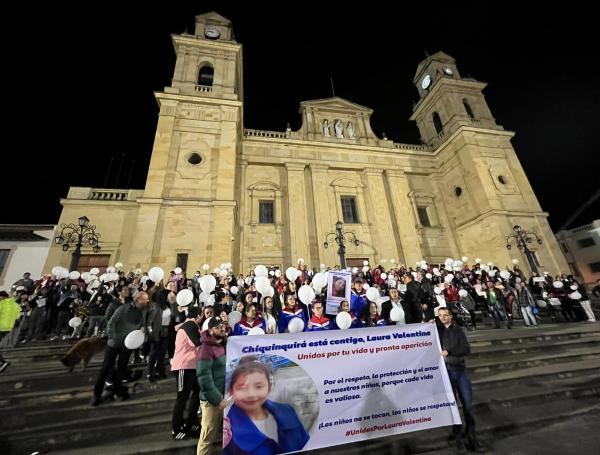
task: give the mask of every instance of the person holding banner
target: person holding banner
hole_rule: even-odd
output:
[[[405,301],[401,301],[399,295],[397,288],[389,288],[389,294],[390,300],[383,302],[381,313],[381,318],[386,321],[389,325],[393,325],[395,323],[390,318],[390,313],[393,308],[399,308],[402,310],[400,319],[396,323],[396,325],[415,323],[421,322],[415,313],[414,308]]]
[[[338,310],[338,314],[342,312],[346,312],[350,314],[351,318],[351,322],[350,329],[356,328],[360,328],[361,324],[360,320],[356,317],[352,311],[351,311],[349,302],[347,300],[343,300],[340,304]],[[339,329],[335,319],[334,318],[333,325],[333,329]]]
[[[369,302],[368,306],[365,310],[363,315],[360,320],[361,327],[379,327],[387,325],[387,321],[378,314],[376,302]]]
[[[248,335],[248,333],[252,328],[261,327],[266,334],[266,324],[264,320],[259,316],[257,314],[256,308],[254,304],[249,304],[246,308],[245,314],[239,322],[235,325],[232,336],[244,335]]]
[[[285,306],[279,315],[278,326],[279,333],[288,333],[288,325],[291,320],[296,317],[300,318],[304,322],[305,326],[307,322],[307,317],[305,311],[301,306],[297,304],[296,300],[293,294],[287,294],[285,300]]]
[[[291,452],[302,450],[310,438],[296,412],[293,407],[288,404],[271,401],[268,397],[272,390],[274,374],[271,366],[261,362],[254,356],[242,357],[232,374],[228,390],[234,402],[229,411],[224,425],[227,436],[231,430],[230,440],[225,439],[223,453],[227,455],[254,454],[259,455],[275,454]]]
[[[314,300],[312,304],[312,316],[308,323],[307,331],[317,331],[330,330],[332,327],[331,321],[323,314],[324,309],[322,303],[318,300]]]
[[[465,333],[462,328],[454,324],[452,320],[452,314],[448,308],[440,307],[438,311],[439,322],[437,328],[442,350],[441,354],[444,358],[450,382],[456,394],[461,400],[466,427],[465,434],[469,448],[481,452],[486,452],[477,439],[475,429],[475,419],[473,411],[473,398],[471,381],[466,371],[465,356],[470,354],[470,346]],[[465,451],[465,442],[463,438],[462,425],[454,425],[453,430],[456,446],[459,451]]]

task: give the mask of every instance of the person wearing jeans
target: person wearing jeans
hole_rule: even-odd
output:
[[[525,282],[517,283],[518,301],[520,306],[524,321],[526,327],[532,326],[537,327],[537,321],[533,313],[533,309],[535,306],[535,301],[528,288]]]
[[[453,425],[453,432],[457,449],[461,452],[465,452],[465,445],[464,436],[466,436],[467,444],[471,450],[475,450],[479,452],[486,452],[476,437],[476,425],[473,410],[473,399],[471,382],[466,370],[465,361],[465,356],[470,354],[470,345],[462,328],[452,323],[452,314],[448,308],[440,307],[438,311],[439,322],[437,327],[444,359],[451,384],[462,405],[465,425],[465,431],[463,437],[462,425]]]

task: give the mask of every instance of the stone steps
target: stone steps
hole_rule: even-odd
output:
[[[10,440],[11,448],[2,453],[30,453],[35,451],[70,454],[108,453],[112,455],[141,453],[148,454],[195,454],[196,441],[172,441],[170,437],[170,419],[175,396],[175,380],[171,378],[150,384],[143,378],[131,386],[131,400],[105,403],[95,408],[89,406],[93,385],[102,357],[99,353],[84,373],[77,371],[71,374],[56,360],[67,351],[69,344],[45,346],[41,344],[34,346],[22,346],[6,351],[12,364],[0,377],[0,401],[5,423],[0,429],[0,441]],[[478,433],[484,438],[515,434],[577,415],[600,415],[600,324],[582,324],[548,324],[536,329],[516,328],[512,330],[479,330],[467,333],[473,349],[467,364],[473,384],[475,411],[478,421]],[[413,454],[446,449],[449,429],[443,428],[317,450],[311,453],[348,455],[376,451],[380,454],[402,453],[409,445]],[[137,364],[136,369],[145,369],[145,364]]]

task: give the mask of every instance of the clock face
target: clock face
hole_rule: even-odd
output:
[[[205,36],[209,38],[217,38],[220,36],[220,32],[218,28],[214,27],[206,27],[205,30]]]
[[[454,74],[452,69],[448,67],[446,67],[445,69],[444,67],[444,72],[448,75],[452,75]]]
[[[423,79],[421,85],[423,89],[427,89],[431,83],[431,77],[428,73]]]

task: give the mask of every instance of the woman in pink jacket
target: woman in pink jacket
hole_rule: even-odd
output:
[[[192,307],[187,310],[186,321],[176,327],[175,352],[170,370],[176,374],[177,382],[177,396],[172,417],[172,439],[181,440],[190,437],[198,437],[200,427],[197,417],[199,405],[199,387],[196,375],[196,368],[197,356],[200,345],[200,332],[198,324],[201,318],[197,307]],[[183,414],[188,400],[190,401],[188,422],[183,422]]]

